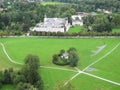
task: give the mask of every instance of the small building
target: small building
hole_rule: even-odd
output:
[[[3,11],[5,9],[1,8],[0,7],[0,11]]]
[[[78,15],[73,15],[72,17],[71,15],[72,21],[72,25],[74,26],[78,25],[76,26],[83,26],[83,23],[82,16]]]
[[[88,16],[89,14],[85,12],[77,12],[77,15],[73,15],[71,16],[72,22],[73,27],[74,26],[78,25],[79,26],[83,26],[83,19],[81,18]]]
[[[108,14],[110,14],[113,13],[107,10],[103,9],[103,13]]]
[[[34,27],[33,27],[31,31],[38,31],[51,32],[67,32],[69,30],[70,26],[69,22],[68,24],[68,19],[66,18],[44,18],[44,22],[40,23],[39,23]]]
[[[69,58],[69,54],[66,52],[62,54],[61,57],[61,58],[68,59]]]
[[[112,12],[105,9],[102,9],[98,8],[97,11],[100,12],[107,14],[112,14]]]

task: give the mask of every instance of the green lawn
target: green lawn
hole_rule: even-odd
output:
[[[16,86],[10,85],[4,85],[0,90],[16,90],[15,87]]]
[[[48,38],[0,38],[0,42],[2,42],[5,46],[7,52],[14,61],[22,63],[24,62],[24,58],[25,58],[27,54],[34,54],[39,56],[40,58],[40,64],[44,66],[47,66],[71,69],[73,70],[75,69],[68,66],[61,67],[61,66],[54,65],[52,62],[52,55],[58,53],[62,49],[68,50],[71,47],[75,47],[78,51],[79,56],[80,58],[78,66],[78,68],[82,70],[93,62],[97,60],[107,53],[113,48],[116,47],[114,46],[120,42],[119,38],[86,38],[82,39],[76,38],[76,39]],[[119,69],[120,69],[119,65],[120,61],[119,59],[120,45],[117,49],[97,63],[90,67],[97,69],[97,71],[89,72],[87,72],[101,77],[104,78],[120,83],[120,73]],[[120,86],[115,85],[89,76],[82,74],[81,74],[70,82],[80,90],[120,90]],[[46,90],[53,90],[53,89],[58,83],[59,82],[63,82],[63,83],[70,79],[70,78],[76,74],[76,72],[65,71],[59,70],[49,69],[41,68],[40,72],[44,81],[45,89]],[[20,65],[16,65],[10,62],[4,53],[1,46],[0,47],[0,70],[4,70],[5,68],[14,67],[14,69],[19,69],[20,67]],[[105,45],[104,44],[108,45],[101,51],[101,52],[94,56],[91,55],[93,55],[92,51],[97,50],[99,46]],[[1,90],[5,90],[7,89],[3,89]]]
[[[45,84],[45,88],[43,89],[48,90],[53,90],[56,85],[62,82],[64,85],[65,81],[66,81],[70,78],[75,74],[75,72],[71,72],[59,70],[49,69],[44,69],[40,70],[40,71]]]
[[[74,26],[69,29],[69,33],[77,33],[81,31],[83,27],[81,26]]]
[[[112,31],[113,33],[116,32],[120,32],[120,28],[114,28]]]
[[[62,4],[64,3],[58,2],[42,2],[41,4],[45,6],[46,5],[55,5]]]

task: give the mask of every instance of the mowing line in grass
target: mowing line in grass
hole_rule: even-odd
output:
[[[119,83],[109,80],[96,76],[85,72],[83,72],[91,66],[95,64],[110,54],[120,45],[120,41],[113,49],[100,58],[94,62],[89,65],[84,69],[82,71],[80,70],[76,67],[74,68],[79,72],[72,77],[66,82],[65,82],[64,86],[68,84],[68,82],[69,82],[78,76],[78,75],[83,73],[84,74],[97,78],[111,83],[118,85],[120,85],[120,83]]]
[[[82,71],[88,70],[87,69],[101,60],[106,57],[114,51],[120,44],[120,41],[113,49],[100,58],[98,59],[94,62],[89,65],[84,69]]]
[[[67,71],[74,72],[78,72],[76,70],[68,69],[61,68],[55,67],[43,66],[39,66],[42,68],[54,69]]]

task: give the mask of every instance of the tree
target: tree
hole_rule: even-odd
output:
[[[32,85],[33,85],[36,86],[34,85],[38,86],[39,84],[39,88],[42,88],[37,90],[42,90],[43,88],[43,82],[40,75],[39,74],[38,70],[40,66],[39,61],[39,57],[38,56],[29,54],[25,59],[25,65],[22,69],[22,72],[26,79],[26,82],[31,84]]]
[[[3,34],[3,31],[0,31],[0,35],[2,38]]]
[[[112,30],[111,24],[107,21],[103,21],[105,20],[101,21],[98,23],[92,25],[94,26],[92,26],[94,31],[101,32],[111,32]]]
[[[4,72],[4,77],[3,75],[4,79],[3,80],[4,84],[11,84],[12,82],[11,74],[9,70],[6,69]]]
[[[65,54],[65,50],[63,49],[61,51],[60,49],[60,54],[61,56],[64,52]]]
[[[28,57],[25,58],[25,65],[29,65],[30,68],[34,70],[38,70],[38,69],[40,66],[39,57],[35,55],[30,54],[26,56]]]
[[[3,82],[2,78],[4,77],[0,77],[0,89],[2,86],[2,80]]]
[[[23,23],[23,31],[26,32],[29,30],[30,26],[30,24],[29,23],[25,23],[24,25]]]
[[[113,24],[113,28],[114,26],[116,29],[116,27],[120,28],[120,15],[118,14],[116,14],[112,16],[112,18],[111,23]]]
[[[17,86],[17,88],[15,89],[20,90],[39,90],[36,88],[32,85],[28,83],[24,83],[20,82]]]
[[[76,49],[72,47],[72,49],[71,47],[68,51],[69,55],[70,66],[74,67],[77,66],[79,58],[78,53],[77,55],[77,50]]]
[[[14,77],[13,82],[13,83],[17,85],[18,83],[22,82],[26,82],[26,79],[24,75],[20,74],[21,75],[18,74]]]
[[[41,77],[40,80],[37,81],[35,85],[35,86],[37,89],[38,90],[43,90],[43,86],[44,88],[43,83],[41,80]]]
[[[58,57],[59,58],[57,54],[53,55],[53,62],[56,61],[58,61]]]
[[[25,59],[25,66],[23,68],[23,73],[26,78],[27,82],[32,83],[30,84],[34,84],[38,81],[36,80],[39,80],[39,75],[37,71],[39,66],[39,58],[36,56],[32,55],[28,55]]]
[[[3,85],[9,84],[13,84],[17,85],[17,90],[43,90],[43,81],[40,75],[39,74],[38,70],[40,66],[39,62],[39,58],[38,56],[29,54],[25,59],[25,64],[20,71],[15,72],[14,73],[13,68],[6,69],[0,76],[0,87]]]

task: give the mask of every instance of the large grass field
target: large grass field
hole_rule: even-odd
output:
[[[66,69],[75,70],[74,68],[67,66],[58,66],[53,64],[52,61],[52,55],[58,53],[62,49],[68,50],[70,47],[74,47],[77,49],[80,59],[77,68],[81,70],[82,70],[89,65],[94,62],[98,60],[100,60],[99,61],[89,67],[96,69],[92,71],[84,71],[86,72],[100,77],[105,79],[110,80],[115,82],[120,83],[120,65],[119,67],[120,61],[119,57],[120,55],[120,46],[117,44],[120,42],[120,38],[78,38],[74,39],[54,38],[41,38],[37,37],[39,38],[0,38],[0,43],[3,43],[8,54],[13,60],[20,63],[24,63],[24,58],[25,58],[27,54],[34,54],[39,56],[40,58],[40,64],[43,66],[48,66],[58,68],[62,68]],[[118,85],[99,79],[84,74],[80,74],[72,80],[70,82],[79,90],[120,90],[120,85]],[[79,72],[68,71],[56,69],[44,68],[40,68],[40,72],[44,81],[45,89],[43,90],[54,90],[54,87],[61,82],[64,84],[66,82],[72,77]],[[5,68],[14,67],[15,70],[19,69],[22,66],[14,64],[8,60],[8,59],[3,51],[3,49],[1,45],[0,48],[0,70],[4,70]],[[101,51],[96,54],[93,54],[93,51],[98,51],[101,46],[103,46],[106,45]],[[13,88],[12,86],[8,85],[3,88],[2,90],[8,90],[4,88],[9,87]]]
[[[41,4],[45,6],[46,5],[56,5],[63,4],[65,3],[57,2],[42,2]]]

